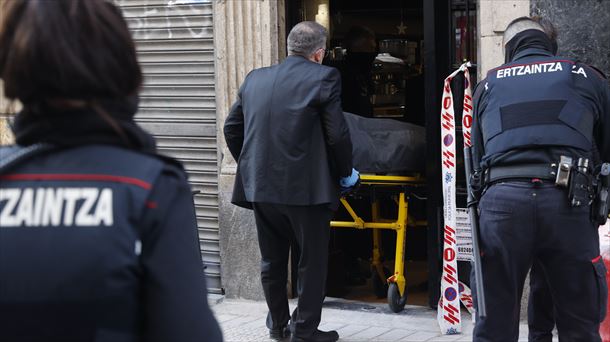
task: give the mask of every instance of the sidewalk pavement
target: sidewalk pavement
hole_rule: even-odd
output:
[[[425,341],[472,341],[472,323],[471,316],[463,308],[462,313],[462,334],[456,335],[441,335],[436,318],[436,311],[426,307],[416,306],[406,306],[404,311],[400,313],[393,313],[386,304],[356,302],[334,298],[326,298],[322,313],[321,330],[337,330],[340,336],[340,341],[385,341],[389,342],[400,341],[408,342]],[[220,298],[212,303],[212,308],[222,328],[225,341],[273,341],[268,338],[268,330],[265,325],[267,310],[266,303],[262,301],[250,301],[239,299],[228,299]],[[527,324],[523,321],[520,326],[520,341],[527,341]],[[291,311],[297,305],[294,300],[290,302]]]

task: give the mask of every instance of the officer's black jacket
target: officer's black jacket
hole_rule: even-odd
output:
[[[120,140],[104,129],[95,129],[81,123],[96,116],[90,113],[82,112],[63,116],[71,119],[72,126],[55,125],[62,121],[62,113],[56,113],[55,120],[42,124],[43,118],[18,121],[16,132],[18,142],[28,145],[35,142],[59,143],[58,149],[31,158],[0,174],[0,341],[222,341],[220,330],[208,306],[191,191],[184,171],[178,163],[152,154],[150,149],[101,144],[100,141]],[[95,127],[101,127],[104,123],[94,118]]]
[[[254,70],[245,79],[239,91],[238,98],[232,107],[224,125],[224,135],[231,154],[238,163],[232,203],[248,208],[252,202],[298,205],[311,205],[328,204],[335,208],[339,201],[339,177],[350,176],[352,167],[352,144],[341,106],[341,79],[337,69],[315,63],[299,56],[288,56],[281,64]]]
[[[550,163],[559,161],[561,155],[569,156],[573,158],[586,157],[596,162],[610,161],[610,90],[606,79],[600,72],[582,63],[559,57],[553,57],[549,43],[543,42],[540,37],[529,37],[525,35],[507,54],[513,57],[510,62],[489,71],[488,76],[477,85],[473,98],[474,106],[474,122],[472,130],[473,154],[474,165],[484,169],[495,166]],[[504,127],[504,131],[529,125],[539,132],[551,131],[544,119],[536,119],[541,122],[532,122],[539,112],[553,112],[553,107],[546,104],[553,104],[554,94],[567,93],[571,94],[571,100],[587,109],[593,121],[591,146],[583,148],[584,144],[577,146],[566,146],[567,135],[556,136],[555,143],[535,144],[537,138],[529,137],[530,145],[511,148],[493,153],[485,143],[485,127],[506,124],[503,116],[502,122],[484,124],[482,116],[493,111],[508,112],[511,105],[519,105],[524,115],[522,119],[513,118],[509,128]],[[563,73],[571,73],[573,83],[569,89],[561,88],[565,83],[558,86],[555,78],[558,73],[550,72],[541,72],[532,68],[527,70],[520,67],[541,64],[560,63],[563,67]],[[495,82],[514,82],[504,84],[506,91],[501,93],[496,91],[494,95],[490,95],[491,79]],[[499,103],[491,100],[491,96],[499,96],[506,105],[502,108],[495,108],[489,103]],[[565,110],[559,114],[560,109],[555,115],[564,115]],[[532,110],[522,110],[528,106]]]

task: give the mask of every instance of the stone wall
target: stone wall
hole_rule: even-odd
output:
[[[489,70],[505,62],[502,44],[502,36],[506,27],[513,19],[530,14],[530,0],[479,0],[478,5],[477,20],[478,28],[477,32],[478,48],[478,79],[482,80]]]
[[[237,99],[237,92],[247,73],[253,69],[271,65],[276,63],[285,56],[284,29],[284,0],[224,1],[219,0],[214,3],[214,27],[217,109],[219,164],[219,210],[221,269],[221,281],[227,297],[237,297],[251,299],[264,299],[260,279],[260,256],[254,219],[251,211],[239,208],[230,203],[235,175],[236,164],[227,149],[222,130],[227,115],[231,105]]]
[[[596,67],[603,71],[606,75],[610,75],[610,0],[531,0],[531,15],[539,15],[552,21],[558,30],[558,37],[559,55],[574,58]]]

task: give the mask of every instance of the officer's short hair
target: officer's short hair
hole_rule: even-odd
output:
[[[513,38],[519,33],[528,30],[533,29],[541,31],[546,33],[543,26],[532,18],[525,16],[514,19],[514,20],[509,23],[504,33],[503,38],[503,47]]]
[[[289,55],[299,55],[308,58],[315,53],[318,49],[326,47],[327,31],[323,26],[315,22],[309,21],[303,21],[294,26],[290,32],[287,39],[287,49]]]

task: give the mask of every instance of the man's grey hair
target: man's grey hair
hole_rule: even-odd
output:
[[[290,32],[287,39],[287,49],[289,55],[299,55],[308,58],[315,53],[318,49],[326,47],[327,31],[323,26],[315,22],[309,21],[303,21],[294,26]]]
[[[529,17],[520,17],[514,20],[509,24],[504,32],[503,39],[503,47],[513,38],[519,33],[528,30],[533,29],[541,31],[546,33],[542,25],[533,19]]]

